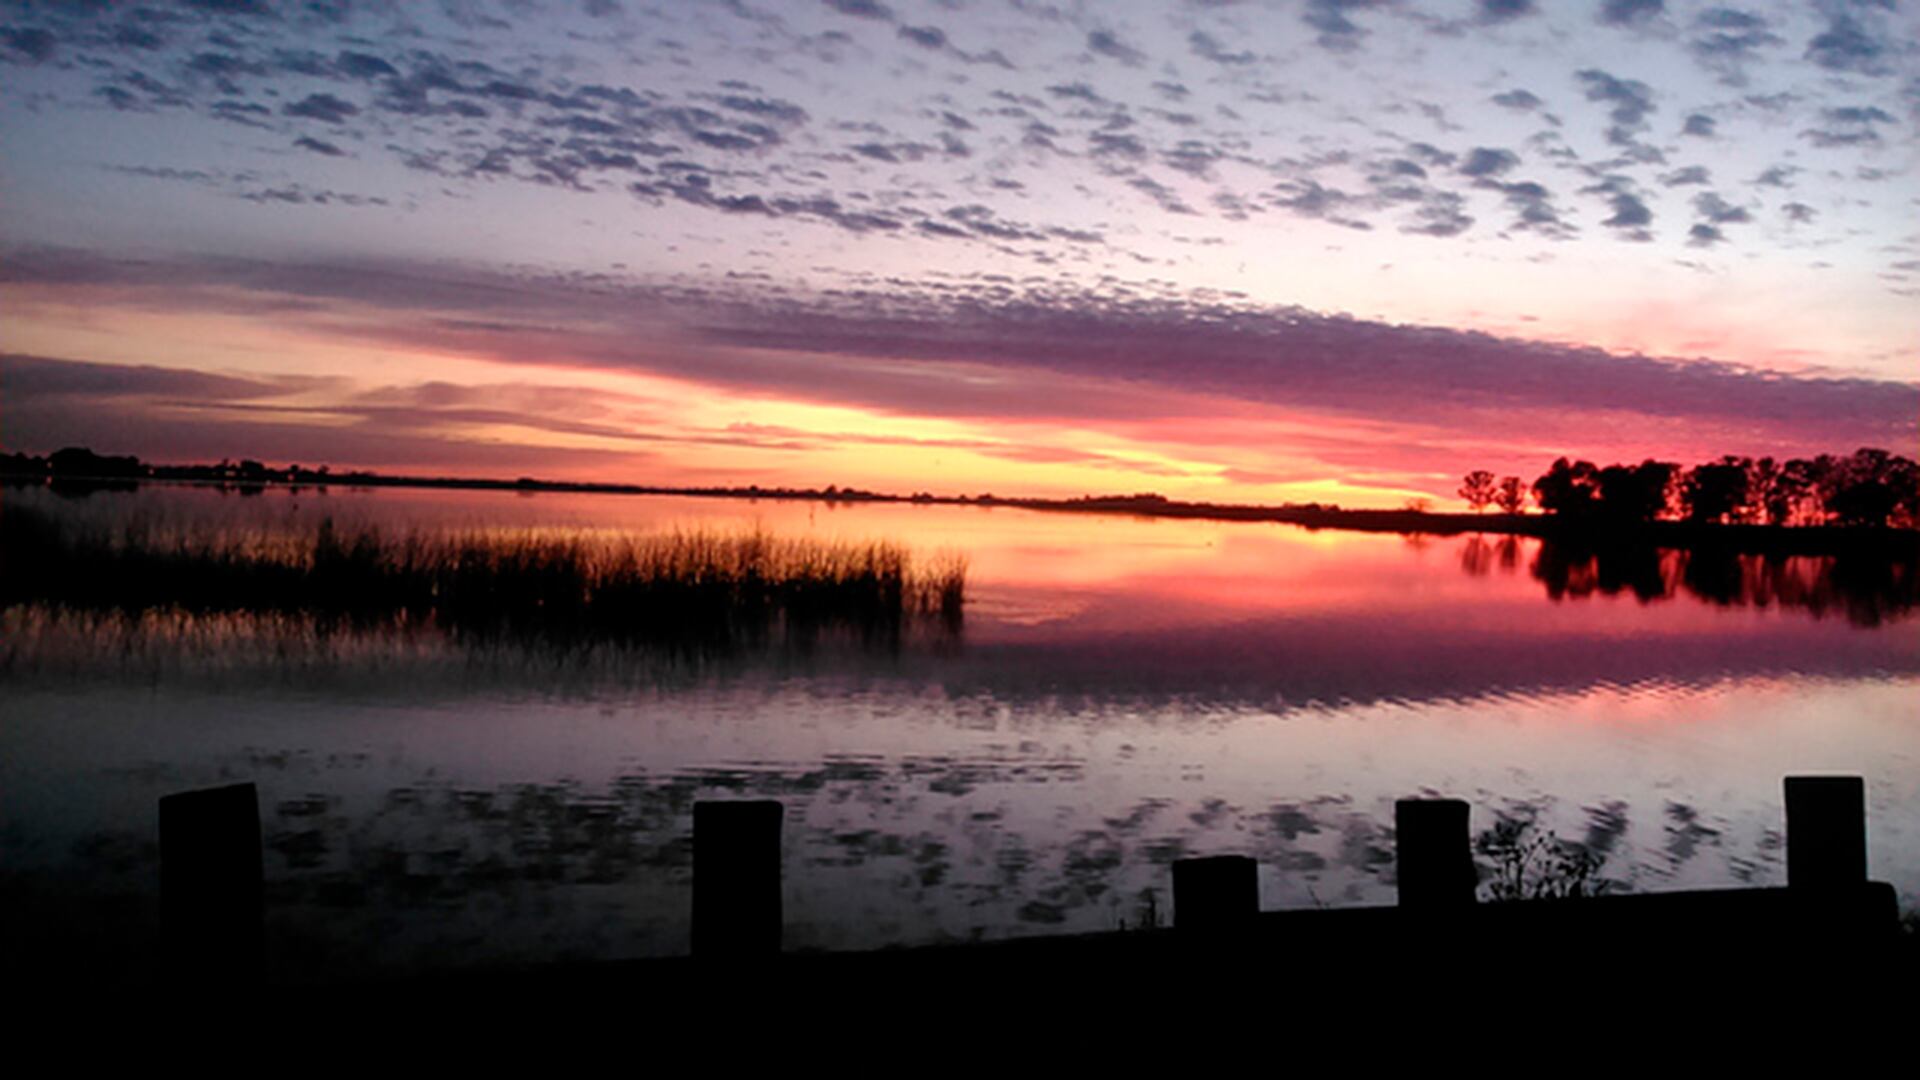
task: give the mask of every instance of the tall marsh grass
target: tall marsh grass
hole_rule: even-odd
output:
[[[180,528],[133,520],[109,525],[65,521],[33,508],[14,505],[0,515],[0,605],[40,604],[74,611],[228,613],[310,617],[357,627],[402,626],[476,639],[527,636],[563,643],[650,642],[705,649],[846,632],[884,641],[920,626],[957,634],[965,598],[965,561],[952,555],[921,565],[899,544],[781,538],[756,528],[737,531],[692,530],[640,535],[525,530],[385,533],[371,525],[340,529],[331,521],[268,533],[199,525]]]

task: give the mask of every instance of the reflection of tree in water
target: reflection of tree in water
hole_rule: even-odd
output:
[[[1913,556],[1866,552],[1819,556],[1746,554],[1715,548],[1675,549],[1636,544],[1585,545],[1543,539],[1529,569],[1553,600],[1629,592],[1643,603],[1667,599],[1682,593],[1718,606],[1797,609],[1819,617],[1839,613],[1856,625],[1872,626],[1910,613],[1920,601],[1920,568]],[[1463,568],[1472,575],[1487,572],[1473,564],[1487,556],[1462,553]]]
[[[1496,564],[1504,573],[1512,573],[1519,564],[1520,542],[1518,537],[1509,534],[1493,541],[1476,534],[1468,537],[1460,552],[1461,567],[1464,572],[1475,577],[1487,576]]]

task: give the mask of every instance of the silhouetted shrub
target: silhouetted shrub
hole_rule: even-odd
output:
[[[1527,820],[1503,819],[1475,839],[1475,851],[1491,862],[1491,875],[1479,886],[1487,899],[1495,902],[1549,899],[1566,899],[1601,895],[1607,884],[1597,876],[1604,859],[1580,844],[1561,840],[1551,831],[1542,834]]]

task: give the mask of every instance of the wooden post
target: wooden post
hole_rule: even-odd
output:
[[[1402,799],[1395,806],[1397,868],[1399,903],[1402,908],[1429,910],[1472,905],[1477,879],[1470,852],[1468,802],[1452,799]]]
[[[1784,779],[1787,837],[1787,874],[1789,887],[1827,889],[1860,885],[1867,880],[1864,781],[1858,776],[1791,776]]]
[[[1173,914],[1175,928],[1181,931],[1212,933],[1242,928],[1253,921],[1258,912],[1257,863],[1252,857],[1227,855],[1176,860],[1173,864]]]
[[[780,953],[784,907],[781,886],[781,834],[783,806],[775,800],[699,802],[694,805],[694,866],[692,926],[692,950],[696,956],[765,957]]]
[[[173,977],[194,980],[213,980],[257,972],[260,961],[263,908],[263,870],[257,789],[250,783],[163,796],[158,803],[161,868],[161,919],[165,962]]]

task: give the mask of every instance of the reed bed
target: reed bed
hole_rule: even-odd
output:
[[[739,645],[843,630],[884,641],[918,625],[958,632],[965,598],[965,560],[951,555],[920,566],[900,544],[780,538],[757,528],[726,532],[695,529],[643,535],[521,530],[388,534],[373,526],[338,528],[330,518],[303,529],[270,533],[163,527],[137,520],[109,526],[64,521],[33,508],[15,505],[0,514],[0,605],[41,604],[78,611],[225,613],[302,616],[359,627],[397,626],[475,638],[528,635],[559,642],[657,642],[700,647]]]

